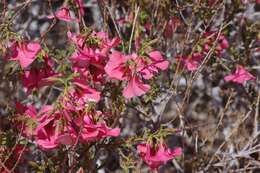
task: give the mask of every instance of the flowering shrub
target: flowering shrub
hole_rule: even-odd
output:
[[[131,0],[120,1],[90,0],[49,0],[45,1],[31,0],[21,2],[17,0],[9,1],[4,0],[0,5],[0,63],[1,67],[0,100],[0,172],[75,172],[80,173],[89,172],[227,172],[258,171],[259,163],[259,107],[260,98],[259,85],[259,24],[258,20],[259,1],[188,1],[175,1],[165,0],[161,1]]]

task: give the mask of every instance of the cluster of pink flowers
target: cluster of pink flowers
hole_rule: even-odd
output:
[[[92,103],[98,103],[101,99],[101,92],[95,88],[102,88],[106,81],[115,80],[125,81],[127,85],[123,91],[123,95],[127,98],[143,95],[150,89],[149,85],[144,83],[143,80],[150,80],[161,70],[165,70],[169,67],[169,62],[163,58],[159,51],[152,51],[148,54],[138,55],[134,53],[130,55],[125,55],[118,51],[114,50],[111,53],[111,49],[119,45],[121,41],[117,38],[109,39],[108,35],[103,32],[92,32],[87,38],[79,34],[68,32],[68,37],[71,43],[75,45],[76,49],[70,58],[73,73],[78,74],[71,80],[71,85],[66,90],[64,94],[58,101],[57,106],[43,106],[39,113],[34,106],[24,106],[17,103],[17,109],[20,115],[24,115],[36,125],[35,130],[23,124],[22,129],[24,135],[28,137],[33,137],[38,145],[43,149],[47,150],[57,148],[60,144],[71,145],[75,144],[78,138],[83,143],[98,140],[110,136],[118,136],[120,132],[120,128],[111,128],[107,126],[106,121],[108,118],[103,113],[92,108],[90,109]],[[62,74],[56,73],[54,69],[54,63],[45,52],[43,58],[36,58],[41,50],[40,44],[35,42],[14,42],[9,48],[13,50],[13,54],[8,55],[9,60],[18,60],[23,70],[21,77],[22,83],[28,94],[34,89],[38,89],[43,86],[47,86],[53,84],[53,78],[62,77]],[[32,63],[37,59],[37,62]]]
[[[110,39],[107,33],[93,31],[87,34],[79,34],[68,31],[67,35],[69,43],[74,45],[75,49],[69,60],[71,64],[70,68],[73,76],[64,86],[64,90],[53,105],[43,105],[39,110],[33,105],[24,105],[16,101],[16,106],[18,121],[17,126],[21,131],[23,136],[32,140],[42,149],[46,151],[53,150],[63,145],[76,146],[79,142],[83,144],[97,141],[106,138],[119,136],[121,129],[116,127],[111,127],[111,119],[113,116],[108,113],[97,110],[96,106],[102,99],[105,89],[107,83],[122,83],[124,87],[122,94],[126,99],[142,95],[148,92],[151,86],[147,83],[162,71],[167,70],[169,63],[162,55],[159,51],[152,51],[144,52],[139,55],[137,53],[125,54],[115,49],[122,42],[117,37]],[[13,41],[8,47],[11,53],[7,55],[7,59],[14,61],[18,61],[21,67],[21,81],[25,90],[28,95],[44,86],[49,86],[54,85],[58,78],[67,77],[61,72],[56,72],[54,62],[41,47],[38,42],[19,41]],[[138,145],[138,151],[142,158],[152,169],[156,169],[163,164],[181,154],[181,149],[170,150],[162,141],[159,145],[153,146],[149,144],[142,144]],[[48,16],[49,20],[55,18],[67,22],[80,22],[79,19],[71,17],[71,11],[65,6],[58,9],[54,15]],[[84,17],[83,4],[81,0],[75,1],[79,10],[79,17]]]
[[[162,54],[158,51],[150,51],[149,53],[141,55],[134,53],[127,55],[112,49],[120,44],[120,40],[117,38],[110,39],[106,33],[102,32],[92,32],[87,38],[80,34],[68,32],[68,38],[70,42],[75,45],[76,49],[69,59],[71,62],[71,69],[73,73],[77,74],[71,81],[71,85],[66,88],[63,94],[57,101],[56,105],[44,105],[39,111],[32,105],[25,106],[17,102],[16,104],[17,114],[23,121],[16,124],[21,130],[23,135],[28,138],[33,139],[40,148],[46,151],[52,150],[64,145],[74,146],[79,143],[85,143],[94,142],[109,137],[117,137],[120,133],[120,128],[112,128],[107,125],[111,117],[107,114],[100,111],[96,110],[95,106],[102,98],[102,89],[104,85],[112,80],[124,81],[126,86],[122,91],[124,98],[130,98],[143,95],[150,89],[150,85],[144,83],[145,80],[149,80],[153,78],[162,70],[166,70],[169,66],[169,62],[163,58]],[[62,74],[55,72],[54,68],[55,64],[45,52],[38,58],[41,48],[40,44],[35,42],[14,42],[9,48],[16,51],[12,54],[7,56],[9,60],[18,60],[23,70],[21,77],[22,83],[28,95],[32,90],[47,86],[54,84],[54,78],[62,77]],[[149,144],[142,144],[138,145],[138,151],[142,159],[153,169],[157,169],[163,164],[177,156],[182,152],[179,149],[173,150],[168,149],[166,145],[162,143],[159,145],[153,146]]]
[[[24,116],[28,120],[24,123],[20,123],[19,126],[22,131],[23,135],[30,138],[35,138],[35,142],[39,145],[39,147],[45,150],[55,149],[60,145],[77,145],[77,138],[80,142],[85,143],[100,140],[100,139],[111,136],[117,136],[121,133],[119,128],[111,128],[107,126],[105,119],[107,118],[102,112],[98,111],[92,110],[88,112],[81,110],[72,110],[64,108],[59,110],[49,105],[44,106],[37,112],[35,107],[31,105],[28,106],[24,106],[17,102],[17,110],[19,110],[19,116]],[[80,115],[75,115],[80,113]]]
[[[193,53],[189,56],[178,56],[176,57],[177,61],[189,71],[193,72],[196,71],[208,52],[209,52],[212,46],[213,46],[217,36],[217,33],[213,32],[207,32],[206,34],[205,32],[206,40],[202,51]],[[223,79],[226,81],[232,81],[239,84],[243,84],[245,82],[249,80],[255,80],[256,78],[246,70],[243,66],[239,65],[237,65],[236,69],[234,73],[235,74],[228,75]],[[220,34],[217,41],[215,51],[214,49],[216,55],[220,57],[223,52],[229,47],[229,44],[227,40],[223,34]]]
[[[134,53],[130,55],[125,55],[118,51],[114,50],[111,52],[110,50],[115,47],[120,43],[120,40],[117,38],[110,40],[107,34],[103,32],[93,32],[90,36],[86,42],[84,42],[84,38],[82,35],[78,35],[74,33],[68,32],[68,36],[71,42],[75,44],[77,48],[73,54],[70,59],[73,64],[73,71],[80,74],[76,81],[85,81],[81,79],[90,79],[91,77],[93,83],[100,84],[104,83],[104,81],[111,79],[115,80],[126,81],[127,85],[123,92],[124,98],[131,98],[136,96],[140,96],[144,94],[150,89],[149,85],[144,83],[142,79],[147,80],[152,79],[155,75],[159,73],[159,70],[165,70],[168,68],[169,62],[163,58],[159,51],[153,51],[145,55],[138,55]],[[76,83],[80,86],[82,86],[81,84]]]
[[[105,71],[104,69],[107,55],[110,49],[119,43],[118,39],[109,40],[108,36],[104,33],[93,33],[91,38],[93,39],[97,38],[101,45],[96,47],[95,46],[87,44],[83,46],[76,38],[77,49],[71,58],[73,72],[78,73],[78,77],[74,78],[71,86],[67,89],[62,98],[58,101],[57,106],[43,106],[38,113],[34,105],[24,106],[18,103],[16,104],[19,115],[24,115],[30,123],[22,123],[18,125],[21,129],[24,136],[34,138],[36,143],[43,149],[48,150],[56,148],[61,144],[70,145],[76,144],[77,138],[83,143],[98,140],[110,136],[118,136],[120,132],[120,128],[111,128],[107,126],[106,121],[107,117],[101,112],[94,109],[94,108],[88,111],[90,102],[99,102],[101,93],[90,87],[88,81],[98,84],[105,80]],[[48,56],[44,54],[43,59],[37,58],[41,50],[40,44],[35,42],[13,42],[9,47],[12,53],[7,55],[8,60],[19,61],[22,69],[21,82],[29,95],[33,89],[38,89],[43,86],[47,86],[53,84],[52,78],[59,77],[63,74],[55,73],[53,61]],[[75,41],[75,37],[71,35],[70,39]],[[58,108],[60,104],[62,108]]]
[[[195,52],[188,56],[177,56],[177,61],[189,71],[196,71],[203,60],[206,56],[209,51],[214,44],[216,39],[217,39],[217,32],[207,32],[203,35],[205,36],[205,41],[203,44],[203,49],[200,51]],[[228,42],[226,38],[223,34],[220,34],[220,36],[218,38],[216,45],[215,53],[219,56],[221,56],[221,53],[225,51],[229,46]]]
[[[200,51],[195,52],[188,56],[177,56],[177,60],[181,63],[181,65],[185,67],[187,70],[192,72],[197,70],[199,66],[210,50],[214,44],[216,39],[218,35],[217,32],[207,32],[204,34],[205,40],[205,41],[203,44],[203,49]],[[229,44],[226,38],[223,34],[220,34],[217,41],[215,51],[214,53],[218,56],[222,56],[221,55],[229,46]]]

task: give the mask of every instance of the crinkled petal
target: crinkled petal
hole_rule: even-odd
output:
[[[150,86],[146,84],[143,83],[138,77],[134,76],[129,82],[127,86],[123,91],[123,96],[128,99],[136,96],[140,96],[144,94],[148,91],[150,90]]]

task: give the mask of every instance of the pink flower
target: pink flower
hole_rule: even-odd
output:
[[[84,173],[84,170],[81,166],[77,171],[76,173]]]
[[[205,35],[206,39],[206,43],[204,45],[204,52],[207,53],[214,44],[215,40],[217,39],[218,33],[216,32],[206,32]],[[216,54],[219,55],[226,49],[230,46],[229,45],[228,41],[224,35],[222,34],[220,34],[220,36],[218,38],[216,46]]]
[[[179,61],[187,70],[192,72],[197,70],[201,62],[203,57],[202,56],[200,53],[193,53],[192,55],[187,57],[188,56],[177,57],[177,61]]]
[[[39,52],[41,48],[40,44],[36,42],[28,42],[30,43],[25,42],[17,43],[19,42],[15,42],[11,45],[10,50],[11,54],[7,57],[11,60],[17,60],[19,61],[22,68],[24,69],[30,65],[36,58],[36,56]]]
[[[131,73],[131,69],[126,66],[127,61],[130,60],[130,56],[126,56],[122,54],[118,51],[113,51],[111,55],[109,56],[109,60],[105,67],[105,71],[108,75],[110,78],[120,80],[126,80],[128,77],[129,73]]]
[[[103,32],[94,32],[90,35],[94,38],[96,38],[101,41],[99,45],[99,47],[100,51],[99,49],[100,54],[106,56],[108,52],[110,49],[119,45],[121,41],[120,38],[116,37],[111,40],[108,35],[107,33]]]
[[[70,41],[80,48],[82,48],[84,44],[85,40],[84,41],[84,37],[79,34],[73,33],[69,31],[68,30],[67,35]]]
[[[59,143],[56,142],[57,138],[58,140],[59,131],[58,124],[58,120],[53,117],[49,117],[39,124],[35,130],[36,136],[36,142],[42,149],[47,150],[53,149],[58,147]]]
[[[31,137],[36,134],[34,132],[34,127],[35,129],[34,125],[38,125],[36,124],[43,121],[46,119],[46,116],[42,116],[53,109],[53,107],[49,105],[46,105],[41,108],[39,112],[37,112],[36,108],[32,105],[25,106],[20,103],[21,102],[16,102],[16,110],[18,114],[18,120],[21,119],[22,121],[23,122],[19,122],[18,127],[19,128],[21,129],[22,133],[25,137]]]
[[[88,102],[83,99],[79,98],[79,97],[75,89],[71,88],[73,89],[70,89],[68,93],[63,97],[61,98],[60,103],[66,110],[64,110],[64,115],[70,114],[68,113],[71,111],[77,111],[84,110],[84,109],[87,105]],[[68,118],[69,120],[69,115]]]
[[[136,96],[140,96],[144,94],[150,90],[150,86],[148,85],[143,83],[137,76],[133,76],[128,83],[127,87],[123,90],[123,96],[128,99]]]
[[[152,26],[151,22],[148,21],[143,25],[146,33],[149,34],[150,30],[151,31],[153,24]]]
[[[76,93],[74,94],[77,94],[78,98],[83,99],[85,103],[86,102],[91,101],[98,102],[100,99],[100,92],[96,91],[95,89],[91,88],[86,84],[84,80],[80,79],[76,79],[72,82],[77,86]]]
[[[221,51],[225,49],[229,48],[229,44],[228,41],[224,35],[220,35],[218,40],[218,44],[216,48],[218,50],[216,51]]]
[[[38,88],[52,84],[54,82],[50,79],[58,76],[58,74],[54,72],[52,68],[53,64],[50,59],[46,57],[45,59],[45,63],[42,68],[36,67],[32,67],[31,69],[27,70],[23,73],[21,77],[23,85],[26,89],[27,90],[25,91],[30,93],[34,88]]]
[[[159,70],[166,70],[168,68],[169,64],[169,62],[163,58],[160,52],[158,51],[153,51],[148,54],[150,56],[147,58],[142,58],[140,63],[139,64],[139,68],[138,70],[144,79],[151,79],[155,74],[159,73]]]
[[[127,87],[123,90],[123,96],[127,98],[131,98],[136,96],[140,96],[144,94],[150,89],[149,85],[143,83],[141,79],[137,76],[136,70],[138,71],[136,67],[139,64],[139,71],[145,70],[145,65],[144,63],[140,63],[141,62],[136,59],[138,58],[136,54],[126,56],[117,51],[114,51],[111,55],[109,60],[107,64],[106,65],[105,70],[109,77],[113,79],[121,80],[125,80],[128,81]],[[148,71],[149,73],[150,75],[150,71]],[[140,75],[141,77],[141,72]]]
[[[74,145],[76,143],[77,135],[76,131],[70,126],[68,125],[64,127],[62,133],[61,131],[55,142],[60,144],[67,145]]]
[[[93,81],[98,82],[102,82],[104,77],[105,71],[104,69],[105,65],[106,56],[105,56],[101,54],[100,53],[98,49],[95,50],[91,48],[86,47],[83,49],[81,49],[76,52],[72,55],[70,59],[73,64],[73,70],[82,71],[82,70],[87,71],[88,71],[90,76],[92,76]]]
[[[99,101],[101,97],[100,95],[101,93],[90,87],[89,87],[86,82],[88,80],[84,78],[77,78],[73,80],[73,83],[74,87],[72,87],[68,90],[67,94],[62,97],[60,101],[61,105],[66,109],[63,113],[67,118],[69,120],[71,119],[69,115],[67,115],[71,113],[69,112],[77,112],[82,110],[83,111],[90,102],[99,102]]]
[[[81,50],[74,52],[70,58],[70,60],[73,64],[74,67],[84,68],[88,68],[90,64],[91,59],[95,57],[95,54],[93,50],[88,48],[83,49],[85,50]]]
[[[51,109],[47,109],[50,111],[44,113],[38,123],[38,125],[35,130],[36,143],[44,150],[49,150],[57,148],[60,144],[69,145],[71,145],[75,143],[76,139],[76,133],[73,128],[72,128],[68,125],[66,125],[62,124],[62,114],[59,113],[61,112],[55,111],[57,112],[52,112],[55,110]]]
[[[232,81],[236,83],[242,84],[247,81],[250,80],[254,80],[257,78],[255,77],[251,74],[242,66],[238,65],[236,68],[235,72],[233,74],[229,75],[228,75],[223,79],[226,81]]]
[[[144,144],[140,144],[137,146],[137,150],[141,157],[148,166],[152,169],[158,169],[161,165],[166,164],[167,161],[171,160],[177,156],[180,156],[182,153],[182,149],[180,148],[176,148],[172,150],[167,147],[166,144],[165,144],[161,142],[161,143],[154,146],[148,143]]]
[[[18,122],[17,126],[21,131],[23,136],[24,135],[26,137],[32,137],[33,135],[33,122],[36,123],[37,121],[37,112],[36,108],[32,105],[25,106],[20,103],[21,102],[16,102],[16,110],[18,114],[18,120],[20,120],[20,122]]]
[[[120,17],[117,19],[116,20],[118,24],[120,27],[124,27],[125,25],[130,24],[133,20],[133,15],[131,12],[129,16],[129,14],[123,15],[125,16]]]
[[[123,91],[123,95],[127,98],[131,98],[136,96],[140,96],[146,93],[150,89],[149,85],[143,83],[142,78],[149,79],[153,78],[155,74],[159,73],[159,70],[165,70],[169,67],[169,62],[164,59],[159,51],[150,52],[148,57],[143,57],[136,54],[128,55],[123,55],[120,51],[115,51],[109,56],[109,60],[105,66],[105,70],[107,74],[110,78],[119,80],[123,80],[128,82],[127,87]]]
[[[109,128],[104,121],[98,122],[94,121],[93,117],[94,116],[90,114],[86,114],[83,118],[83,121],[79,118],[75,120],[75,122],[80,128],[82,124],[82,128],[83,127],[81,130],[81,140],[84,142],[89,142],[99,140],[106,137],[115,137],[119,135],[120,133],[120,129],[118,128]],[[102,113],[98,111],[97,111],[95,116],[99,116],[99,117],[102,116]]]
[[[33,118],[37,118],[36,117],[37,112],[35,107],[33,105],[25,106],[19,102],[15,102],[15,105],[17,113],[22,114],[29,115],[29,117]]]
[[[101,83],[105,82],[104,81],[105,75],[105,70],[104,70],[108,57],[109,50],[116,46],[120,43],[120,39],[116,37],[116,38],[111,39],[109,38],[107,33],[103,32],[92,32],[89,36],[85,38],[85,37],[80,35],[69,33],[68,32],[68,36],[73,43],[77,45],[77,49],[76,50],[73,54],[70,59],[73,64],[73,68],[74,72],[80,72],[87,71],[88,73],[88,77],[90,77],[92,82]]]
[[[71,17],[70,13],[70,9],[69,11],[68,7],[62,7],[56,11],[55,14],[55,15],[46,16],[48,17],[46,18],[52,19],[56,17],[60,20],[68,22],[79,22],[79,19],[75,19]]]

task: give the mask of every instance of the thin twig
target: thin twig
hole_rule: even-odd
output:
[[[122,48],[123,50],[121,51],[125,52],[125,49],[124,44],[125,46],[124,42],[120,29],[117,24],[115,19],[111,11],[110,7],[106,6],[107,9],[109,13],[114,25],[118,35],[119,36],[121,41],[122,41]]]
[[[260,91],[259,90],[256,104],[255,112],[254,123],[254,131],[253,136],[256,136],[258,133],[258,124],[259,110],[260,95]]]
[[[130,38],[129,42],[129,46],[128,53],[131,53],[131,47],[134,33],[135,29],[136,22],[138,15],[140,7],[136,7],[138,8],[135,10],[135,16],[133,24]]]

